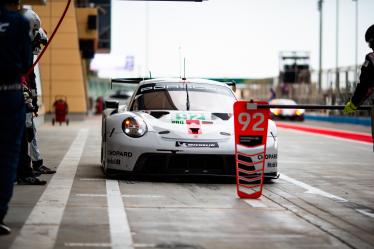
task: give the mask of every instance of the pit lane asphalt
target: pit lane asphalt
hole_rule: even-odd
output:
[[[260,200],[248,201],[237,199],[234,185],[218,180],[211,182],[195,182],[114,180],[105,180],[99,167],[100,153],[100,117],[92,117],[83,122],[73,122],[69,127],[46,124],[39,128],[40,148],[45,158],[46,165],[57,169],[58,173],[53,179],[49,176],[42,176],[50,182],[47,186],[15,186],[15,192],[6,221],[14,230],[10,236],[0,236],[0,248],[28,248],[32,249],[57,248],[175,248],[182,249],[225,248],[374,248],[374,154],[370,145],[279,128],[279,166],[281,178],[265,186],[264,195]]]

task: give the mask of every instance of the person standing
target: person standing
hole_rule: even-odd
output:
[[[366,55],[364,64],[362,65],[361,70],[360,81],[357,85],[352,98],[347,102],[344,109],[344,113],[349,114],[347,113],[352,113],[356,111],[358,106],[359,106],[366,100],[370,97],[374,90],[374,29],[374,25],[371,25],[367,30],[365,35],[365,39],[369,46],[373,51]]]
[[[362,65],[361,69],[360,82],[358,83],[353,95],[353,96],[346,104],[343,111],[346,114],[352,113],[356,111],[359,106],[373,94],[374,90],[374,24],[367,29],[365,36],[365,40],[373,51],[366,55],[364,64]],[[372,131],[372,136],[374,139],[374,99],[372,105],[373,105],[371,113]],[[373,142],[373,152],[374,150],[374,140]]]
[[[22,15],[17,12],[19,5],[19,0],[1,0],[0,5],[0,102],[0,235],[10,234],[11,230],[4,223],[4,219],[8,209],[8,204],[12,196],[14,183],[16,176],[18,161],[20,153],[20,146],[25,124],[25,105],[21,82],[21,76],[25,74],[32,64],[31,50],[32,48],[29,25]]]
[[[36,178],[40,174],[52,174],[56,172],[43,165],[43,161],[37,146],[36,137],[36,131],[33,119],[34,114],[37,114],[38,110],[37,97],[37,90],[34,71],[32,70],[24,78],[24,92],[26,107],[26,128],[21,145],[21,153],[18,166],[17,183],[20,185],[45,185],[46,181]],[[32,9],[22,9],[19,11],[29,23],[32,40],[32,57],[39,54],[41,50],[41,45],[47,45],[48,39],[44,31],[41,27],[41,22],[39,16]],[[29,164],[33,161],[33,167]],[[30,144],[30,156],[29,153],[29,142]]]

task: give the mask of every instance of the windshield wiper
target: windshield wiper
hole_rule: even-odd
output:
[[[187,85],[187,82],[186,85],[186,108],[188,112],[190,110],[190,106],[189,93]]]

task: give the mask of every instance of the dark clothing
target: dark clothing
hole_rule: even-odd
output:
[[[32,64],[32,60],[31,39],[29,35],[29,24],[19,13],[7,11],[0,3],[0,223],[2,222],[8,208],[8,204],[11,198],[20,154],[20,150],[21,140],[25,125],[25,103],[22,89],[10,90],[9,86],[19,86],[20,82],[20,77],[25,74]]]
[[[367,99],[368,99],[373,92],[374,88],[374,52],[367,55],[366,55],[364,64],[362,65],[361,70],[360,81],[357,85],[354,95],[352,98],[352,101],[355,106],[359,106],[360,105]]]
[[[4,7],[0,4],[0,77],[0,84],[14,84],[19,82],[21,76],[24,75],[31,66],[33,61],[32,54],[32,46],[30,34],[30,27],[28,22],[20,13],[16,12],[6,11]]]
[[[17,170],[17,178],[28,177],[29,177],[34,175],[31,167],[31,159],[29,155],[28,154],[28,145],[29,143],[27,137],[27,133],[25,129],[21,140],[21,146],[19,160]]]
[[[3,219],[8,209],[8,202],[10,201],[13,191],[13,186],[15,181],[17,168],[20,152],[20,147],[25,121],[25,108],[22,90],[16,91],[0,91],[0,223]]]

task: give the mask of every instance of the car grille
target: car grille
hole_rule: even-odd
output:
[[[149,153],[140,156],[136,164],[134,171],[149,174],[201,174],[224,175],[235,175],[235,157],[232,155],[205,155],[183,154]]]

